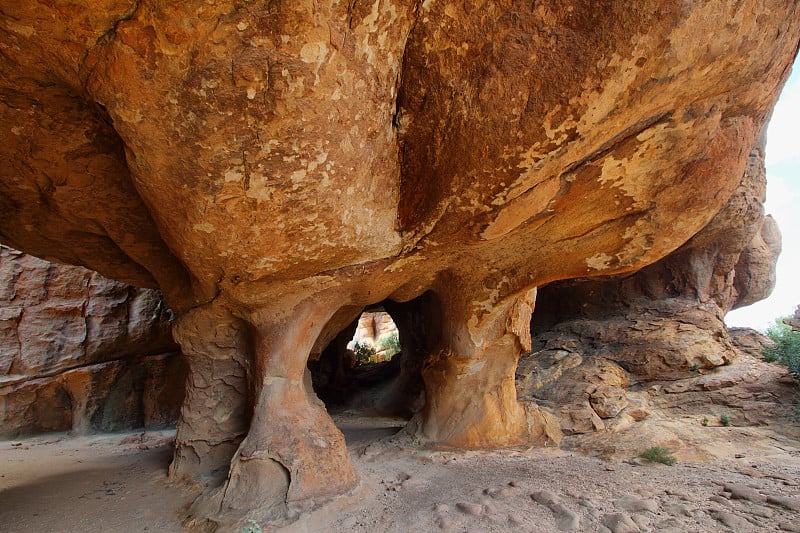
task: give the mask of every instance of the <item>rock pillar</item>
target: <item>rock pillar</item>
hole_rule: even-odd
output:
[[[226,470],[237,448],[247,432],[250,416],[248,384],[247,377],[250,367],[247,325],[219,305],[211,304],[191,311],[179,318],[173,330],[174,337],[180,344],[189,367],[185,397],[177,430],[175,455],[170,468],[170,477],[174,479],[183,477],[200,478],[211,474],[222,475]]]
[[[418,436],[424,440],[449,447],[466,448],[486,448],[525,445],[546,434],[555,441],[561,437],[550,417],[532,405],[524,405],[518,401],[515,388],[515,370],[521,351],[530,347],[529,325],[536,293],[534,289],[505,300],[487,312],[482,306],[479,313],[471,303],[445,300],[442,343],[422,370],[425,385],[427,404],[414,422]]]
[[[263,320],[268,313],[254,313],[251,317],[253,344],[252,388],[255,401],[249,431],[232,459],[227,479],[219,489],[195,503],[194,514],[211,517],[219,525],[237,526],[248,518],[264,524],[278,524],[296,518],[300,512],[312,509],[330,498],[347,492],[356,485],[356,474],[349,460],[344,438],[313,391],[306,365],[312,347],[331,315],[324,308],[307,302],[298,306],[290,315],[279,321]]]

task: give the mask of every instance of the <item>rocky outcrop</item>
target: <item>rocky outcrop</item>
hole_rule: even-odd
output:
[[[583,433],[607,428],[601,419],[615,417],[621,410],[627,395],[617,376],[597,371],[597,364],[615,367],[617,371],[642,381],[687,378],[696,370],[712,368],[733,361],[739,348],[758,356],[760,345],[749,350],[742,343],[758,344],[756,339],[747,339],[743,332],[732,341],[723,322],[724,315],[731,309],[750,304],[768,296],[775,284],[775,268],[780,248],[780,234],[773,219],[763,214],[766,179],[763,160],[765,138],[754,149],[740,184],[725,207],[695,236],[670,256],[630,276],[604,280],[564,281],[541,289],[533,325],[534,351],[524,356],[517,371],[520,396],[553,402],[562,419],[562,428],[568,433]],[[615,401],[614,414],[609,417],[606,405],[590,401],[594,390],[586,387],[592,383]],[[552,391],[570,391],[579,389],[585,394],[561,393],[554,399]]]
[[[369,312],[364,312],[359,318],[357,327],[353,338],[354,342],[366,343],[374,348],[379,348],[379,342],[381,338],[385,338],[393,334],[397,334],[397,329],[390,315],[385,310],[376,310]]]
[[[404,306],[396,319],[402,339],[414,336],[401,325],[435,316],[422,373],[426,402],[409,426],[422,443],[462,447],[527,445],[549,434],[544,414],[518,401],[513,381],[519,353],[531,349],[529,327],[535,289],[557,280],[629,273],[667,256],[705,226],[732,196],[798,48],[800,6],[778,0],[684,4],[565,2],[528,3],[385,0],[370,2],[188,2],[84,0],[68,6],[40,2],[3,5],[0,93],[0,173],[0,239],[27,251],[89,266],[120,280],[161,288],[178,315],[176,336],[191,365],[172,475],[202,476],[222,467],[229,477],[198,506],[197,514],[229,526],[250,517],[263,523],[281,523],[356,484],[343,441],[306,379],[306,361],[322,340],[332,340],[368,306],[393,301]]]
[[[55,264],[0,246],[0,435],[6,437],[45,431],[112,431],[137,427],[163,427],[175,422],[183,395],[184,366],[170,333],[171,314],[157,291],[134,288],[105,278],[84,268]]]
[[[737,327],[727,329],[732,343],[736,349],[754,358],[759,359],[763,358],[763,351],[766,346],[773,345],[774,341],[762,333],[751,328],[744,328]]]
[[[666,379],[684,377],[687,371],[721,365],[736,357],[722,319],[729,310],[765,298],[774,287],[776,262],[780,249],[780,235],[772,217],[762,215],[766,182],[763,161],[763,139],[751,155],[747,170],[729,202],[705,228],[670,256],[632,275],[606,280],[565,281],[541,288],[533,327],[538,349],[558,348],[559,344],[574,347],[584,355],[594,354],[617,362],[641,379]]]

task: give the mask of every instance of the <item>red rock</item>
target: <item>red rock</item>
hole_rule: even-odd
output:
[[[170,332],[170,312],[157,291],[135,288],[110,280],[83,268],[55,264],[0,246],[0,406],[0,436],[7,437],[49,431],[115,431],[137,427],[164,427],[176,421],[182,399],[185,370]]]
[[[532,347],[529,326],[535,289],[557,280],[631,273],[679,249],[720,211],[739,184],[752,149],[793,61],[800,33],[800,6],[778,0],[682,5],[655,2],[598,4],[585,1],[530,3],[510,9],[502,3],[388,1],[373,5],[346,2],[280,3],[83,1],[70,10],[22,2],[4,6],[0,122],[0,196],[2,241],[38,255],[89,266],[114,278],[161,289],[179,316],[175,333],[190,363],[189,385],[172,473],[201,475],[232,461],[225,487],[198,504],[196,517],[211,513],[222,528],[234,529],[257,502],[262,523],[280,522],[353,487],[355,480],[342,439],[304,378],[306,362],[319,339],[333,339],[367,307],[390,299],[399,303],[398,325],[423,316],[436,326],[425,344],[431,357],[422,368],[427,403],[412,423],[419,438],[443,446],[482,447],[527,444],[545,434],[543,419],[517,401],[513,378],[519,353]],[[638,349],[617,352],[632,373],[645,355],[643,334]],[[724,349],[707,351],[700,365],[715,366],[727,358]],[[664,334],[690,347],[692,337],[677,326]],[[690,365],[669,355],[654,373]],[[430,306],[413,303],[430,290]],[[67,335],[81,337],[80,324],[73,324]],[[639,327],[660,329],[646,316]]]

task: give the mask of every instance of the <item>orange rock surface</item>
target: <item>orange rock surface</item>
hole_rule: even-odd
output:
[[[800,31],[800,5],[779,0],[753,0],[679,4],[650,1],[626,3],[412,0],[260,2],[228,1],[97,0],[16,2],[0,3],[0,209],[0,240],[32,254],[91,267],[129,283],[160,287],[179,316],[175,334],[191,366],[172,475],[201,475],[231,464],[221,489],[196,505],[197,514],[227,525],[248,517],[276,524],[353,487],[355,480],[341,437],[306,381],[306,359],[319,338],[332,339],[367,306],[389,299],[401,304],[399,313],[418,314],[439,323],[429,364],[422,370],[428,402],[412,423],[421,439],[452,447],[524,444],[548,425],[517,401],[513,381],[518,354],[529,347],[533,289],[555,280],[630,272],[656,261],[685,243],[725,205],[739,181],[796,53]],[[431,306],[413,305],[429,290]]]

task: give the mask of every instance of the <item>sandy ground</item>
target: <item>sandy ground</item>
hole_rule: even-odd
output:
[[[560,447],[492,452],[459,452],[419,448],[402,430],[405,420],[364,416],[353,412],[336,413],[333,418],[345,435],[352,460],[362,479],[354,493],[339,498],[284,529],[285,533],[378,532],[548,532],[563,531],[633,533],[639,532],[800,531],[800,423],[791,415],[800,401],[800,388],[784,369],[744,356],[734,364],[676,382],[649,382],[630,394],[651,413],[642,422],[615,425],[607,431],[565,438]],[[151,432],[80,437],[56,435],[0,443],[0,532],[179,532],[189,506],[203,487],[170,484],[166,478],[175,432]],[[679,462],[673,466],[650,463],[637,456],[653,444],[670,448]],[[729,428],[720,423],[723,414],[732,420]]]
[[[285,530],[293,532],[385,532],[440,531],[455,532],[648,531],[671,532],[752,531],[800,531],[800,442],[775,440],[759,428],[719,428],[719,439],[745,443],[722,453],[731,455],[704,462],[681,462],[671,467],[635,459],[609,461],[569,451],[570,439],[560,449],[552,448],[485,453],[464,453],[411,449],[402,435],[391,437],[402,424],[401,420],[343,414],[336,417],[348,440],[353,460],[363,479],[355,493],[326,506]],[[165,471],[171,455],[170,432],[68,438],[62,435],[0,443],[0,530],[10,532],[180,532],[180,519],[198,490],[168,484]],[[764,455],[763,440],[774,440],[772,454]],[[748,449],[747,442],[760,443]]]
[[[180,513],[198,493],[183,488],[168,485],[167,472],[174,432],[135,433],[72,438],[66,435],[51,435],[19,441],[0,441],[0,531],[9,533],[24,532],[181,532]]]

